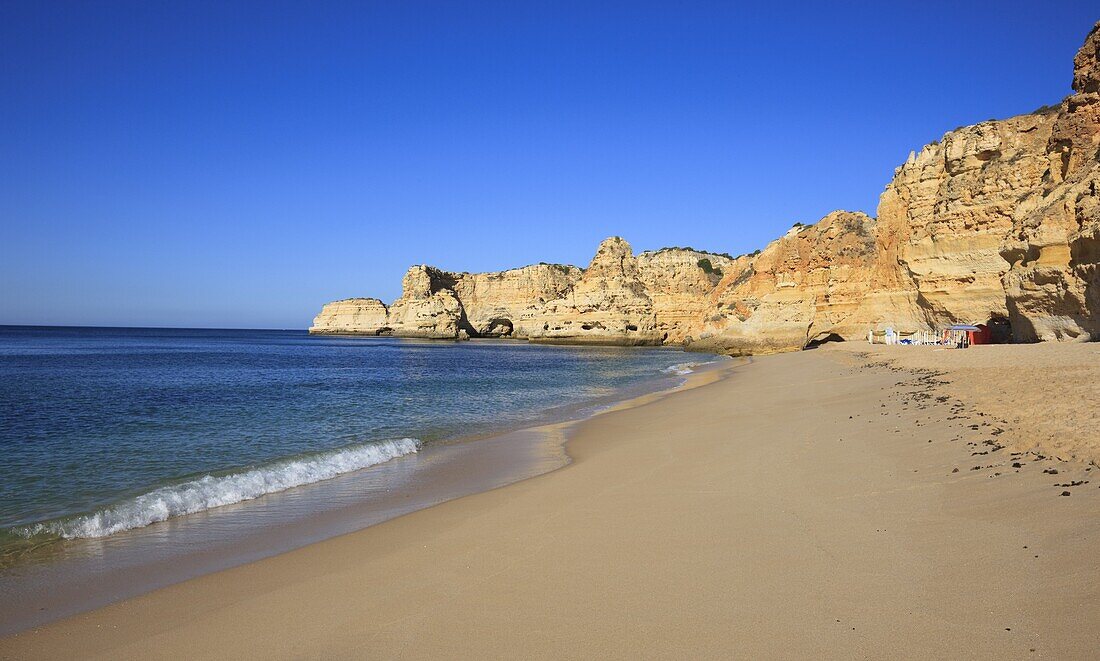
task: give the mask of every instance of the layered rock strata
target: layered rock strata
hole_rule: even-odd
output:
[[[1096,24],[1074,60],[1073,93],[1059,104],[1025,115],[960,127],[913,154],[898,168],[880,198],[877,220],[859,212],[836,211],[811,226],[798,225],[757,253],[736,258],[686,249],[668,249],[634,255],[627,242],[616,237],[603,242],[587,269],[547,264],[487,274],[451,273],[420,265],[407,272],[401,296],[380,319],[381,302],[355,303],[374,299],[352,299],[326,305],[311,332],[376,332],[415,337],[506,336],[545,342],[635,344],[681,344],[694,349],[746,353],[794,350],[822,341],[863,339],[869,330],[891,327],[901,331],[934,330],[951,323],[989,323],[1013,341],[1100,339],[1100,23]]]
[[[783,237],[771,243],[757,256],[735,260],[709,298],[710,308],[699,324],[697,336],[687,339],[687,344],[697,350],[711,350],[739,354],[764,353],[804,347],[809,342],[841,337],[846,339],[867,333],[865,320],[857,314],[871,285],[872,267],[877,255],[874,220],[863,213],[835,211],[812,226],[796,225]]]
[[[387,324],[392,334],[404,337],[434,339],[454,339],[459,337],[462,313],[462,307],[454,291],[455,275],[429,266],[420,265],[409,268],[402,281],[402,296],[393,302],[389,309]]]
[[[798,228],[767,247],[750,265],[731,270],[712,295],[713,306],[689,343],[696,348],[741,353],[797,349],[825,339],[862,339],[870,329],[933,330],[952,323],[988,323],[1016,341],[1100,339],[1100,65],[1100,27],[1098,23],[1075,58],[1073,93],[1059,105],[1005,120],[984,122],[952,131],[908,158],[896,171],[880,199],[877,221],[829,215],[811,229]]]
[[[320,312],[315,318],[309,332],[316,334],[346,334],[379,335],[389,331],[387,324],[388,309],[378,298],[350,298],[325,304]]]
[[[542,326],[536,317],[547,303],[564,295],[581,279],[583,271],[578,267],[553,264],[540,264],[501,272],[456,275],[453,290],[461,303],[464,316],[463,326],[468,334],[474,337],[503,337],[528,338]]]
[[[536,341],[585,344],[659,345],[663,339],[657,328],[657,321],[653,302],[640,278],[638,264],[629,244],[621,238],[613,237],[602,242],[590,264],[577,283],[560,297],[547,302],[533,316],[534,327],[529,337]]]
[[[660,250],[640,253],[637,257],[638,278],[652,302],[657,332],[666,344],[682,344],[704,318],[709,308],[709,296],[727,271],[731,270],[734,260],[728,256],[704,252],[688,248],[668,248]]]
[[[314,333],[378,334],[429,339],[463,339],[471,337],[504,337],[550,343],[626,345],[655,345],[682,342],[696,322],[730,258],[689,249],[674,248],[635,256],[628,242],[614,236],[601,243],[588,268],[545,263],[494,273],[453,273],[423,265],[411,267],[403,279],[402,294],[381,317],[373,317],[360,328],[354,324],[353,302],[376,299],[350,299],[326,305],[310,330]]]
[[[1013,212],[1011,230],[1002,242],[1001,255],[1011,266],[1002,279],[1014,335],[1021,340],[1100,340],[1100,63],[1100,23],[1096,24],[1076,56],[1072,95],[1063,100],[1052,117],[1043,155],[1048,163],[1040,185],[1023,197]]]

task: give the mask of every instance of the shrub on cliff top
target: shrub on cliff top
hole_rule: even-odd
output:
[[[697,264],[707,275],[713,274],[722,277],[722,269],[714,267],[708,258],[702,258],[698,260]]]
[[[700,250],[689,246],[666,246],[650,252],[654,254],[659,254],[672,251],[678,251],[691,252],[721,257],[731,260],[735,258],[728,253],[723,252],[721,253],[704,250]]]

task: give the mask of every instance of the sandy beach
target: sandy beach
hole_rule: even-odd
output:
[[[850,345],[765,357],[726,367],[722,379],[597,416],[576,426],[567,449],[574,463],[546,475],[450,502],[288,553],[206,576],[0,640],[2,658],[909,658],[1088,658],[1095,654],[1100,623],[1100,518],[1100,484],[1088,462],[1058,460],[1040,448],[1057,446],[1075,458],[1095,457],[1087,420],[1096,421],[1096,345],[979,347],[939,353]],[[1044,392],[1042,379],[1003,365],[1055,364],[1049,352],[1082,370],[1056,393]]]

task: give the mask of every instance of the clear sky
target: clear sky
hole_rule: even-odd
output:
[[[324,301],[353,296],[397,297],[403,272],[412,263],[429,263],[452,270],[494,270],[541,261],[586,264],[601,238],[621,234],[639,251],[678,244],[737,254],[762,247],[797,222],[809,223],[836,208],[874,212],[879,194],[907,153],[960,125],[1032,111],[1069,94],[1074,53],[1100,12],[1095,2],[877,2],[855,3],[615,2],[180,2],[1,2],[0,7],[0,323],[304,328]]]

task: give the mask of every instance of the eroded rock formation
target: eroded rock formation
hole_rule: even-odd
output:
[[[590,264],[578,282],[560,297],[545,304],[533,315],[534,327],[529,337],[536,341],[589,344],[659,345],[663,338],[658,332],[653,302],[641,280],[637,261],[629,244],[619,237],[612,237],[602,242]]]
[[[545,304],[562,296],[581,279],[582,270],[576,267],[553,264],[539,264],[501,272],[457,275],[454,290],[462,305],[465,316],[464,327],[469,335],[476,337],[504,337],[527,338],[540,326],[535,317]]]
[[[1015,341],[1100,339],[1100,64],[1100,24],[1096,25],[1075,59],[1073,93],[1058,106],[1011,118],[962,127],[912,155],[897,170],[880,199],[877,221],[834,212],[811,228],[796,229],[770,245],[751,263],[730,271],[711,297],[714,303],[690,344],[698,349],[716,349],[734,353],[796,349],[824,339],[863,339],[868,329],[931,330],[953,323],[990,323],[1007,331]]]
[[[656,321],[656,329],[664,343],[681,344],[699,324],[709,309],[709,296],[735,261],[728,256],[703,252],[687,248],[667,248],[657,251],[643,252],[637,256],[638,277],[651,300]]]
[[[685,249],[667,249],[634,255],[628,243],[617,237],[603,241],[588,268],[541,264],[497,273],[455,274],[420,265],[406,273],[402,296],[387,310],[375,299],[351,299],[326,305],[311,331],[381,333],[417,337],[506,336],[548,342],[636,344],[683,344],[693,349],[745,353],[791,350],[831,339],[863,339],[869,329],[930,330],[951,323],[994,323],[1017,341],[1100,339],[1100,23],[1096,24],[1074,60],[1073,93],[1059,104],[1025,115],[962,127],[913,154],[899,167],[880,198],[877,220],[859,212],[836,211],[812,226],[797,226],[759,252],[737,258]]]
[[[738,258],[709,298],[710,308],[699,324],[697,334],[687,342],[692,348],[740,354],[782,351],[838,336],[846,339],[867,334],[866,322],[856,314],[871,288],[872,269],[877,253],[873,219],[862,213],[835,211],[812,226],[796,225],[783,237],[769,244],[758,256]]]
[[[380,334],[431,339],[462,339],[470,337],[505,337],[551,343],[631,345],[653,345],[682,342],[707,305],[708,297],[730,260],[723,256],[678,247],[635,256],[628,242],[615,236],[601,243],[588,268],[544,263],[495,273],[453,273],[422,265],[410,268],[403,279],[401,296],[387,309],[374,299],[351,299],[326,305],[310,330],[314,333]],[[355,317],[353,301],[374,301],[383,311],[382,317]],[[357,327],[354,319],[364,319],[364,328]]]
[[[454,291],[455,275],[429,266],[420,265],[409,268],[402,281],[402,295],[390,306],[387,324],[392,334],[404,337],[436,339],[455,339],[459,337],[462,307]]]
[[[1021,200],[1012,217],[1012,227],[1002,246],[1001,256],[1011,265],[1003,280],[1013,331],[1019,340],[1100,339],[1100,156],[1100,23],[1096,24],[1076,56],[1073,83],[1074,94],[1064,99],[1053,118],[1043,154],[1048,162],[1041,184]]]
[[[320,312],[315,318],[309,332],[317,334],[345,334],[378,335],[388,331],[387,322],[388,308],[377,298],[351,298],[325,304]]]

